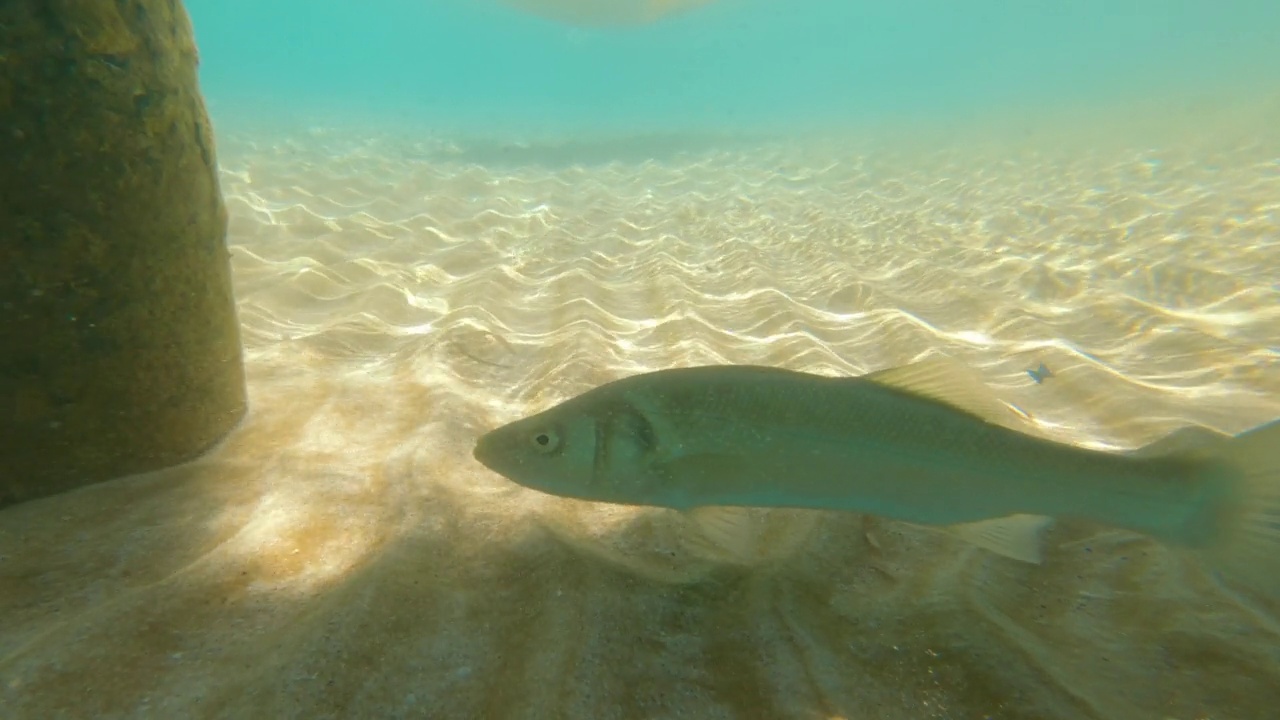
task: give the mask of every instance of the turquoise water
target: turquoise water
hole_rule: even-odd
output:
[[[841,0],[724,0],[649,25],[604,29],[570,27],[484,0],[374,0],[359,3],[294,0],[193,0],[188,5],[202,53],[202,82],[215,116],[288,117],[305,113],[415,117],[442,127],[523,132],[594,127],[637,129],[743,128],[952,115],[1003,109],[1105,102],[1134,96],[1218,92],[1237,86],[1255,87],[1280,77],[1280,3],[1257,0],[1229,2],[1158,0],[1052,2],[911,0],[891,3]]]

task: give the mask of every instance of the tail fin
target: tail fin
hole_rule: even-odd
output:
[[[1214,455],[1232,469],[1236,478],[1234,491],[1217,518],[1220,532],[1204,551],[1211,563],[1225,572],[1229,577],[1280,601],[1280,419],[1246,432],[1214,448]]]

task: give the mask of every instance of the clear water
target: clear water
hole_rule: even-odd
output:
[[[330,113],[411,114],[436,125],[518,131],[616,127],[632,129],[746,128],[971,114],[1000,108],[1059,107],[1120,99],[1266,88],[1280,78],[1280,5],[1263,0],[1239,0],[1226,9],[1215,2],[1143,0],[1079,0],[1069,3],[913,0],[891,3],[838,0],[723,0],[652,25],[602,29],[571,27],[482,0],[374,0],[360,3],[234,0],[194,0],[189,6],[204,59],[202,81],[215,112],[288,115],[318,108]]]
[[[1048,533],[1040,566],[1001,557],[951,534],[858,514],[760,510],[741,522],[742,548],[720,545],[689,518],[663,509],[578,502],[525,489],[481,467],[470,454],[479,434],[623,375],[699,363],[751,363],[851,376],[943,353],[969,365],[1044,436],[1105,451],[1136,447],[1190,424],[1235,434],[1280,416],[1280,3],[1258,1],[904,2],[722,0],[651,26],[578,28],[476,0],[190,0],[214,127],[251,404],[245,422],[208,455],[190,464],[0,510],[0,718],[283,718],[920,720],[925,719],[1268,720],[1280,705],[1280,599],[1217,569],[1214,560],[1082,518],[1063,518]],[[1244,575],[1279,572],[1270,553]]]

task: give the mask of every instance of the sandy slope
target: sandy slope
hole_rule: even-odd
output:
[[[1025,566],[898,524],[850,515],[763,514],[758,563],[731,567],[690,547],[677,515],[560,501],[512,486],[471,461],[470,446],[478,432],[627,372],[703,362],[760,362],[825,373],[859,373],[943,351],[965,359],[1063,441],[1130,446],[1192,421],[1233,433],[1280,415],[1280,143],[1200,130],[1189,138],[1070,150],[1035,141],[911,150],[846,142],[669,147],[649,161],[571,163],[575,147],[484,147],[337,130],[225,136],[220,147],[253,408],[243,427],[206,459],[179,469],[111,483],[0,511],[0,706],[5,717],[466,718],[1211,718],[1264,719],[1280,704],[1280,614],[1274,604],[1218,585],[1193,562],[1146,541],[1088,525],[1060,524],[1043,567]],[[1023,372],[1044,361],[1058,376],[1038,386]]]

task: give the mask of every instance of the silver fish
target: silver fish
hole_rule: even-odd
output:
[[[1137,451],[1121,453],[1091,450],[1038,437],[1026,422],[962,365],[942,358],[846,379],[757,366],[710,366],[663,370],[620,379],[487,433],[478,440],[473,454],[480,463],[521,485],[562,497],[720,514],[725,507],[781,507],[860,512],[946,529],[1003,554],[1036,563],[1041,558],[1040,535],[1053,517],[1078,517],[1148,535],[1162,542],[1206,552],[1217,566],[1280,593],[1280,420],[1233,437],[1202,429],[1186,429]]]

